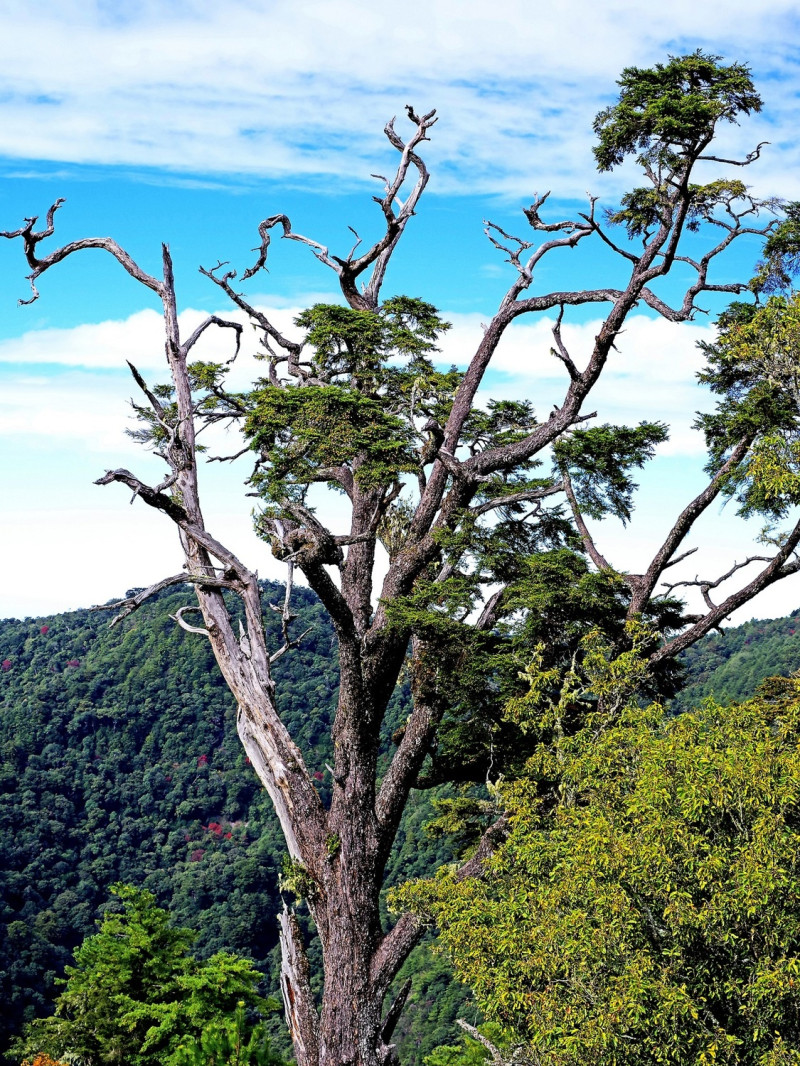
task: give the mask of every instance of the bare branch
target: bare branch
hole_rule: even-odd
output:
[[[551,348],[551,353],[562,361],[566,367],[572,381],[576,381],[580,379],[580,372],[571,357],[563,342],[561,333],[561,329],[564,313],[564,306],[562,303],[559,308],[559,312],[555,323],[552,329],[552,333],[555,341],[556,346],[555,350]]]
[[[499,608],[506,589],[502,587],[492,594],[484,605],[480,615],[474,624],[477,631],[486,631],[491,629],[496,622],[499,614]]]
[[[730,578],[733,574],[757,561],[766,562],[771,562],[773,558],[762,556],[751,556],[740,563],[736,563],[724,574],[714,581],[700,579],[696,577],[695,580],[685,580],[673,583],[664,582],[668,593],[679,587],[699,587],[705,602],[710,610],[714,610],[717,605],[712,602],[709,594],[711,589],[717,588],[721,584]],[[674,560],[670,565],[679,560]]]
[[[663,569],[669,568],[679,563],[698,551],[697,547],[690,549],[669,561],[664,565]]]
[[[234,354],[228,362],[233,362],[239,354],[240,350],[243,328],[242,324],[234,321],[224,319],[216,315],[210,315],[207,319],[196,328],[188,339],[182,344],[182,348],[184,355],[188,354],[205,330],[213,325],[234,330],[236,334],[235,350]]]
[[[601,240],[617,254],[627,259],[634,264],[639,264],[640,256],[622,248],[612,241],[593,217],[583,215],[579,216],[583,218],[593,227],[593,231],[601,238]]]
[[[481,1034],[477,1028],[460,1018],[455,1021],[462,1028],[475,1040],[481,1044],[488,1052],[491,1059],[495,1066],[508,1066],[502,1054],[496,1046],[487,1038]]]
[[[412,981],[409,977],[401,987],[383,1018],[381,1025],[381,1038],[385,1045],[389,1043],[404,1008],[412,987]]]
[[[119,612],[109,623],[111,628],[136,610],[149,599],[167,587],[185,584],[192,584],[212,588],[225,588],[238,590],[239,584],[213,574],[191,574],[184,571],[161,580],[133,595],[112,603],[96,605],[90,609],[108,611],[115,610]]]
[[[281,990],[283,998],[287,1025],[291,1037],[298,1066],[319,1066],[319,1019],[311,987],[309,965],[297,919],[284,902],[279,918],[281,953]]]
[[[511,827],[508,816],[503,814],[498,820],[485,830],[477,847],[471,858],[456,871],[457,880],[462,881],[472,877],[479,877],[484,873],[483,865],[494,853],[507,837]]]
[[[370,249],[354,260],[353,256],[361,241],[359,237],[346,259],[331,254],[327,246],[293,230],[289,217],[283,214],[271,216],[259,225],[261,240],[258,261],[243,274],[243,280],[249,279],[259,270],[265,267],[270,240],[270,230],[280,224],[283,238],[301,243],[310,248],[317,259],[337,274],[343,295],[351,307],[361,311],[376,308],[388,262],[407,223],[411,217],[428,181],[429,175],[424,163],[415,150],[420,143],[428,139],[427,134],[436,121],[435,110],[420,116],[410,107],[406,107],[408,117],[416,128],[407,142],[403,141],[394,129],[394,118],[385,127],[386,136],[401,156],[394,178],[386,183],[385,196],[374,198],[381,208],[386,222],[386,232]],[[418,176],[414,187],[395,214],[396,199],[413,165]],[[361,293],[356,286],[356,279],[371,265],[373,270],[369,281]],[[224,285],[233,275],[228,275],[226,280],[214,278],[218,284]]]
[[[522,252],[533,247],[533,243],[509,234],[498,225],[488,220],[484,220],[484,231],[487,237],[494,247],[508,255],[508,261],[520,271],[525,270],[520,261],[520,256]],[[493,230],[500,234],[506,241],[516,244],[517,248],[512,248],[507,244],[503,244],[493,236]]]
[[[209,456],[206,460],[206,462],[232,462],[244,455],[252,451],[249,445],[243,448],[233,455],[227,456]]]
[[[65,202],[64,198],[60,198],[48,209],[46,226],[43,230],[34,231],[33,227],[37,220],[36,216],[25,219],[25,225],[16,231],[0,231],[0,236],[10,239],[23,238],[24,253],[32,272],[28,277],[33,294],[30,299],[18,301],[23,305],[29,304],[35,301],[39,295],[35,282],[47,270],[76,252],[88,249],[97,249],[105,251],[114,257],[133,278],[163,297],[165,293],[164,283],[146,273],[118,243],[110,238],[86,238],[68,243],[42,258],[37,257],[37,246],[45,239],[53,235],[55,227],[54,221],[55,213]]]
[[[730,595],[722,603],[710,610],[680,634],[667,642],[650,657],[650,662],[655,664],[665,659],[673,658],[690,646],[711,630],[718,627],[734,610],[753,599],[757,594],[777,581],[800,571],[800,560],[796,557],[788,561],[795,552],[800,542],[800,521],[793,529],[775,556],[769,561],[767,566],[746,585]]]
[[[305,630],[296,638],[291,637],[289,631],[291,623],[297,616],[290,610],[290,602],[293,585],[294,563],[290,560],[287,564],[287,576],[285,586],[284,600],[281,607],[270,603],[270,608],[281,615],[281,624],[283,640],[283,646],[270,656],[269,661],[271,665],[278,660],[291,649],[299,645],[306,635],[312,631],[312,626]]]
[[[719,157],[712,155],[702,155],[697,158],[703,161],[713,161],[727,165],[746,166],[760,158],[761,150],[764,146],[768,145],[772,142],[763,141],[758,144],[756,148],[747,155],[744,160],[738,160]]]
[[[357,232],[352,226],[348,226],[348,229],[355,235],[356,241],[351,250],[348,254],[347,259],[347,263],[352,262],[353,255],[358,247],[362,242],[361,238]]]
[[[575,522],[584,545],[585,549],[597,568],[602,571],[611,569],[610,565],[607,560],[597,548],[583,517],[581,510],[574,492],[568,471],[565,466],[561,471],[563,480],[563,487],[569,503]]]
[[[571,234],[586,227],[571,220],[566,220],[555,223],[546,223],[541,219],[540,210],[550,196],[550,190],[542,195],[534,194],[534,201],[529,208],[523,208],[523,212],[529,223],[534,230],[541,232],[565,232]],[[590,202],[592,206],[596,200],[590,197]]]
[[[136,367],[129,361],[129,360],[125,360],[137,385],[147,398],[159,420],[163,426],[164,407],[148,387],[144,379]]]
[[[308,634],[312,632],[312,627],[309,627],[296,637],[288,641],[283,646],[270,656],[270,664],[273,664],[294,647],[298,647],[302,641]]]
[[[629,619],[644,610],[664,570],[692,552],[675,558],[675,553],[683,542],[696,521],[719,495],[731,474],[745,457],[752,442],[752,436],[742,438],[732,450],[730,455],[707,485],[681,512],[644,574],[629,576],[628,582],[632,589],[632,597],[628,612]]]
[[[487,512],[517,503],[540,500],[559,493],[565,491],[565,483],[561,481],[551,486],[528,490],[497,497],[470,509],[471,513],[477,516]]]
[[[178,524],[186,522],[188,517],[184,507],[171,497],[145,484],[128,470],[121,468],[108,472],[93,483],[102,486],[115,482],[126,484],[134,493],[134,499],[136,495],[149,505],[162,511]]]
[[[270,243],[269,231],[277,225],[281,225],[283,238],[298,242],[310,247],[316,258],[325,265],[339,272],[338,266],[335,260],[331,257],[327,246],[293,231],[290,220],[286,214],[277,214],[262,221],[258,227],[262,240],[257,262],[243,273],[242,282],[254,276],[260,269],[265,268],[268,248]]]
[[[235,270],[230,270],[221,275],[217,273],[226,264],[221,262],[211,269],[200,267],[199,271],[225,292],[231,301],[248,315],[254,323],[258,325],[268,337],[287,353],[287,359],[291,367],[296,367],[303,345],[284,336],[271,322],[264,313],[258,310],[231,286],[231,281],[237,277]]]
[[[197,606],[192,605],[182,607],[177,610],[175,614],[170,616],[181,628],[190,633],[204,635],[211,640],[211,634],[206,628],[192,626],[184,620],[183,615],[187,612],[196,612],[202,609]]]

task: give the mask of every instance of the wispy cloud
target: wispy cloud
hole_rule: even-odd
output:
[[[128,586],[145,584],[180,568],[179,552],[170,525],[138,502],[132,509],[118,487],[100,490],[91,483],[108,467],[127,466],[146,479],[159,481],[164,467],[124,435],[133,385],[123,365],[127,356],[137,361],[150,380],[164,380],[159,316],[148,309],[121,320],[63,330],[38,330],[0,345],[0,466],[4,471],[3,559],[18,561],[37,555],[42,594],[32,595],[25,566],[9,566],[0,598],[0,615],[72,608],[120,595]],[[598,530],[604,550],[617,564],[632,567],[645,564],[674,516],[703,484],[702,440],[690,427],[694,411],[710,400],[692,379],[701,362],[695,341],[709,338],[710,326],[679,326],[639,315],[630,318],[604,377],[591,397],[599,420],[632,424],[643,418],[665,419],[673,426],[672,440],[658,452],[654,473],[644,477],[641,503],[628,530],[608,521]],[[559,362],[550,355],[550,321],[509,330],[484,394],[500,398],[531,397],[542,416],[562,394],[566,381]],[[201,474],[206,514],[214,533],[266,575],[280,577],[283,571],[253,535],[243,483],[251,467],[245,457],[232,467],[204,463]],[[755,531],[736,519],[730,507],[722,516],[717,507],[704,517],[700,535],[691,542],[709,545],[684,565],[681,574],[716,573],[748,552]],[[482,336],[480,315],[451,314],[453,329],[445,336],[441,361],[463,366]],[[584,362],[599,324],[587,322],[564,328],[566,342],[577,362]],[[263,371],[246,342],[235,370],[237,386]],[[768,617],[788,610],[785,588],[760,598],[754,610]],[[229,336],[209,340],[205,356],[225,359],[231,350]],[[227,455],[238,450],[238,439],[218,433],[212,449]],[[269,312],[287,329],[297,309],[284,307]],[[205,312],[194,309],[181,316],[184,331],[196,324]],[[344,516],[334,511],[332,521],[344,531]]]
[[[8,365],[7,380],[0,399],[0,435],[63,435],[65,439],[81,438],[91,451],[118,439],[124,398],[136,391],[131,379],[108,371],[124,371],[127,359],[156,382],[165,379],[162,318],[153,310],[144,310],[122,319],[64,329],[40,329],[0,343],[0,364]],[[601,381],[592,393],[591,406],[601,421],[634,424],[643,419],[664,420],[673,425],[672,437],[663,454],[700,454],[703,440],[690,427],[697,409],[710,403],[709,395],[696,384],[695,375],[702,362],[696,341],[711,338],[712,326],[678,325],[643,315],[630,317]],[[541,416],[563,398],[567,377],[560,362],[551,355],[553,319],[545,317],[530,325],[512,325],[502,341],[485,384],[485,398],[531,398]],[[453,328],[443,337],[440,363],[465,368],[482,337],[482,315],[445,313]],[[266,371],[258,359],[258,335],[246,327],[241,352],[231,372],[231,387],[243,388]],[[579,367],[587,361],[600,320],[564,326],[563,337]],[[228,331],[208,330],[195,352],[198,358],[223,361],[233,354]],[[273,323],[291,335],[298,307],[264,308]],[[181,314],[181,328],[186,336],[207,314],[194,308]]]
[[[760,138],[774,142],[753,180],[792,196],[800,191],[800,153],[794,135],[800,80],[797,42],[799,23],[796,0],[769,0],[758,7],[747,0],[682,0],[646,7],[637,0],[563,0],[543,13],[522,0],[503,0],[490,6],[476,0],[408,0],[401,10],[384,2],[305,0],[257,4],[250,0],[123,3],[121,17],[103,0],[47,0],[32,7],[14,0],[4,8],[4,60],[0,80],[0,155],[18,159],[159,168],[205,175],[256,175],[301,182],[320,178],[348,182],[364,180],[392,154],[380,132],[386,119],[410,102],[420,109],[438,107],[442,118],[429,151],[438,190],[516,194],[550,186],[564,195],[582,196],[589,180],[595,192],[605,184],[591,171],[591,118],[613,95],[615,77],[626,64],[648,64],[672,53],[699,47],[753,64],[767,104],[764,117],[725,133],[729,151],[746,151]]]

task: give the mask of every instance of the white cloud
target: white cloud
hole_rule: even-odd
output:
[[[164,467],[123,435],[133,384],[120,365],[124,356],[160,351],[160,322],[155,312],[143,310],[126,319],[66,330],[42,330],[0,345],[4,386],[0,396],[0,466],[5,471],[0,555],[6,576],[0,598],[0,615],[43,612],[100,602],[180,569],[181,563],[170,524],[140,503],[128,508],[128,495],[118,487],[98,488],[91,483],[108,467],[126,465],[148,480],[159,481]],[[649,473],[643,473],[641,504],[628,531],[609,521],[598,532],[604,549],[619,566],[644,565],[670,521],[702,484],[701,440],[688,428],[695,410],[709,399],[692,381],[700,362],[695,341],[710,336],[710,326],[676,325],[632,315],[590,404],[601,420],[634,423],[643,418],[666,419],[678,428]],[[565,380],[561,365],[549,353],[552,341],[547,320],[511,329],[498,352],[498,366],[482,393],[507,398],[531,397],[541,413],[562,396]],[[212,464],[202,469],[205,509],[210,529],[264,576],[281,577],[282,571],[252,534],[249,502],[241,486],[250,469],[246,457],[233,467]],[[731,513],[712,508],[693,542],[708,546],[684,564],[679,576],[716,575],[752,550],[753,528],[747,528]],[[453,328],[445,339],[442,361],[463,366],[481,338],[481,316],[452,314]],[[799,580],[766,594],[739,616],[782,614],[797,604]],[[578,364],[585,362],[599,322],[564,327],[565,340]],[[235,372],[238,386],[262,370],[247,345]],[[211,334],[205,356],[226,358],[230,338]],[[213,448],[227,454],[238,450],[237,439],[217,434]],[[286,329],[298,309],[284,307],[269,313]],[[151,378],[160,379],[157,357],[138,360]],[[34,558],[40,579],[37,590],[30,587],[30,568],[19,561]],[[192,329],[205,313],[194,309],[184,314],[184,329]],[[335,528],[344,531],[345,513],[336,499]]]
[[[0,363],[29,367],[46,365],[90,368],[95,370],[124,368],[127,361],[143,371],[163,371],[165,366],[163,318],[156,310],[146,309],[134,313],[122,320],[109,320],[66,328],[32,329],[17,337],[0,340]],[[214,312],[189,308],[179,314],[179,323],[184,341],[213,312],[224,319],[245,325],[241,348],[243,360],[252,376],[257,376],[258,369],[249,358],[258,350],[258,338],[249,326],[247,316],[234,309]],[[205,331],[193,349],[190,358],[225,361],[234,354],[235,341],[232,331],[214,327]],[[271,319],[279,330],[291,331],[293,320],[305,304],[291,305],[287,302],[267,310]]]
[[[700,455],[703,451],[702,436],[691,428],[697,410],[710,408],[710,393],[699,386],[694,377],[703,364],[696,342],[713,337],[713,327],[674,323],[641,315],[631,315],[599,382],[587,402],[586,413],[597,410],[598,421],[633,425],[643,420],[666,421],[671,427],[671,439],[660,449],[662,454]],[[553,318],[542,317],[530,325],[514,324],[508,329],[492,363],[492,372],[482,391],[483,398],[511,399],[530,398],[540,416],[562,401],[568,382],[562,363],[551,354]],[[464,367],[480,338],[483,318],[476,314],[446,314],[454,326],[442,341],[442,360]],[[579,367],[585,366],[601,324],[600,319],[576,325],[565,324],[562,333],[566,347]]]
[[[112,368],[124,367],[126,359],[141,368],[162,367],[164,362],[164,341],[163,320],[155,310],[141,310],[123,321],[108,321],[95,324],[86,324],[67,329],[55,328],[28,331],[19,338],[0,340],[0,362],[25,365],[50,364],[79,367]],[[185,320],[188,326],[193,314],[189,312]]]
[[[625,64],[646,65],[674,53],[698,47],[752,63],[768,104],[764,118],[728,131],[729,148],[741,152],[761,138],[774,143],[756,174],[759,182],[793,196],[800,188],[795,130],[800,73],[793,45],[798,30],[796,0],[676,2],[645,7],[636,0],[564,0],[546,10],[534,10],[523,0],[503,0],[490,6],[476,0],[408,0],[401,11],[384,0],[368,4],[361,0],[278,0],[266,6],[238,0],[221,5],[205,0],[167,4],[48,1],[32,6],[13,0],[4,6],[4,61],[0,79],[0,153],[12,158],[176,169],[189,172],[265,175],[301,181],[312,174],[361,181],[391,154],[380,134],[384,121],[410,101],[418,110],[438,107],[442,119],[429,150],[436,188],[516,194],[550,186],[564,194],[582,195],[589,180],[596,192],[604,186],[593,173],[589,151],[591,118],[613,95],[615,79]]]
[[[129,376],[108,371],[124,371],[128,359],[153,382],[165,379],[162,322],[155,310],[142,310],[124,319],[61,329],[32,330],[17,338],[0,341],[0,362],[15,367],[0,397],[0,435],[58,436],[66,440],[83,440],[86,448],[96,451],[119,446],[125,400],[137,391]],[[690,428],[696,410],[709,402],[708,393],[697,385],[694,377],[702,362],[696,343],[713,335],[713,328],[631,315],[601,379],[592,394],[589,409],[597,409],[599,420],[633,424],[643,419],[662,419],[673,425],[673,437],[664,450],[668,453],[699,453],[703,442]],[[550,354],[552,319],[544,316],[531,325],[512,324],[501,343],[482,391],[485,398],[530,398],[541,415],[563,398],[567,377],[561,363]],[[441,363],[465,367],[481,339],[483,318],[480,314],[444,314],[454,327],[442,338]],[[255,360],[259,337],[246,324],[240,353],[230,376],[231,388],[243,388],[264,373],[264,364]],[[564,324],[564,341],[579,366],[586,364],[600,320],[574,325]],[[232,338],[227,330],[209,329],[192,352],[198,358],[223,361],[233,354]],[[300,307],[263,308],[278,328],[292,335],[292,323]],[[191,308],[179,316],[184,337],[206,318],[207,312]],[[227,318],[244,322],[242,314],[219,312]],[[52,376],[53,364],[73,370]]]

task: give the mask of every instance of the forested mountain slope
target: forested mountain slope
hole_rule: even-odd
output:
[[[249,767],[236,734],[233,702],[203,638],[184,633],[169,616],[192,599],[190,590],[165,592],[112,630],[106,612],[81,611],[39,619],[0,621],[0,997],[0,1054],[26,1014],[48,1011],[57,978],[77,945],[92,931],[111,884],[120,879],[152,890],[178,923],[198,930],[197,955],[228,949],[253,957],[275,992],[276,913],[280,904],[278,883],[285,847],[267,798]],[[337,651],[329,623],[312,592],[298,587],[292,592],[297,631],[309,630],[301,645],[276,663],[276,680],[288,727],[298,737],[323,794],[330,788],[329,716],[337,695]],[[688,683],[673,707],[690,706],[712,692],[721,700],[749,696],[764,677],[800,669],[800,610],[788,618],[754,622],[706,638],[684,655]],[[446,964],[423,944],[403,969],[415,979],[411,1005],[398,1036],[405,1062],[417,1062],[435,1046],[455,1039],[454,1021],[467,994],[453,982]],[[420,794],[409,806],[389,870],[389,881],[423,875],[448,856],[441,841],[420,844],[420,827],[433,816],[428,795]],[[397,690],[385,741],[407,715],[405,694]],[[265,596],[275,603],[283,597],[281,586],[265,586]]]
[[[95,931],[95,920],[113,882],[121,880],[151,889],[180,925],[197,929],[196,953],[205,956],[223,948],[252,956],[277,991],[270,955],[277,944],[278,881],[285,847],[267,797],[247,762],[236,733],[234,705],[203,637],[186,634],[169,617],[193,595],[186,589],[161,595],[112,630],[107,612],[80,611],[46,618],[0,621],[0,1002],[0,1053],[24,1016],[48,1010],[56,979],[85,935]],[[330,788],[329,716],[337,695],[337,652],[330,625],[312,592],[298,587],[292,593],[298,633],[309,629],[301,645],[276,663],[275,676],[288,727],[299,740],[322,793]],[[421,855],[401,834],[391,870],[394,878],[424,873],[435,855]],[[422,969],[417,998],[428,999],[427,985],[441,982],[440,967],[418,957],[411,968]],[[418,1034],[423,1011],[412,1012],[407,1038],[426,1052],[432,1044]],[[405,718],[404,693],[398,689],[389,725],[392,730]],[[431,811],[425,798],[409,810],[409,819],[427,820]],[[276,603],[283,596],[282,587],[266,586],[265,596]],[[445,1023],[434,1043],[450,1036]],[[460,992],[449,1013],[454,1015],[463,996]],[[280,643],[276,614],[276,647]]]
[[[714,695],[720,701],[740,700],[750,697],[765,678],[772,676],[786,676],[800,669],[800,608],[787,617],[768,620],[756,619],[721,633],[711,633],[685,652],[681,660],[686,671],[684,687],[673,702],[673,708],[678,710],[695,706],[706,696]]]

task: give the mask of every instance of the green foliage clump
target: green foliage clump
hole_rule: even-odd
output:
[[[612,514],[626,523],[630,518],[632,511],[632,496],[638,486],[631,477],[631,470],[642,467],[653,457],[656,446],[668,439],[668,428],[664,423],[641,423],[636,427],[604,425],[581,430],[575,430],[553,447],[557,468],[568,471],[578,503],[585,514],[597,520]]]
[[[172,1066],[282,1066],[286,1061],[276,1053],[263,1023],[248,1024],[244,1001],[239,1001],[233,1015],[218,1018],[204,1026],[200,1035],[182,1040],[171,1057]]]
[[[700,343],[709,364],[699,377],[719,398],[714,413],[699,416],[695,425],[704,432],[710,457],[708,470],[715,471],[739,440],[749,440],[753,445],[746,462],[731,473],[725,491],[738,500],[742,515],[762,514],[769,519],[779,519],[800,500],[800,294],[770,297],[763,307],[735,303],[718,319],[719,333],[716,341]]]
[[[626,156],[636,154],[637,161],[645,167],[667,166],[673,168],[681,161],[687,161],[711,141],[717,124],[721,121],[735,122],[740,115],[760,111],[762,102],[753,85],[749,68],[742,64],[721,65],[719,57],[698,50],[688,55],[669,58],[668,63],[657,63],[651,68],[627,67],[618,82],[621,88],[618,102],[599,113],[593,125],[600,143],[593,149],[599,170],[606,171],[622,163]]]
[[[470,984],[484,1016],[500,1025],[508,1041],[524,1045],[533,1061],[556,1064],[599,1063],[784,1063],[800,1056],[800,681],[776,679],[752,701],[725,709],[711,700],[695,711],[665,721],[659,708],[624,699],[576,733],[542,745],[530,763],[527,776],[503,788],[511,835],[487,865],[485,878],[458,881],[451,872],[402,888],[396,898],[431,916],[460,979]],[[600,679],[621,693],[608,657]]]
[[[435,341],[450,326],[439,318],[435,308],[424,301],[400,296],[386,301],[376,311],[354,310],[336,305],[317,304],[298,315],[295,323],[306,330],[305,346],[311,349],[310,359],[298,366],[296,386],[284,386],[265,380],[240,401],[246,409],[244,434],[263,459],[253,481],[266,502],[277,507],[288,501],[302,501],[308,485],[316,481],[335,482],[331,468],[346,467],[363,490],[390,486],[404,473],[416,471],[423,460],[418,451],[415,418],[442,415],[461,377],[455,372],[437,372],[429,356],[436,350]],[[213,406],[219,397],[214,392],[215,382],[197,378],[198,386],[212,389],[207,399]]]
[[[211,1050],[230,1035],[233,1050],[242,1045],[251,1047],[251,1058],[206,1057],[199,1060],[217,1066],[243,1062],[267,1066],[280,1062],[263,1038],[244,1017],[244,1007],[263,1012],[277,1009],[278,1003],[262,999],[256,992],[262,976],[248,959],[220,952],[202,963],[188,953],[195,936],[191,930],[172,927],[168,912],[156,906],[155,896],[146,891],[118,883],[111,892],[122,903],[122,911],[107,911],[98,932],[85,940],[75,953],[75,966],[68,966],[54,1016],[32,1022],[17,1047],[18,1054],[33,1055],[44,1051],[58,1059],[81,1062],[89,1066],[120,1063],[129,1066],[188,1066],[196,1061],[192,1049]],[[255,1056],[258,1039],[263,1050],[260,1057]]]
[[[782,205],[784,218],[768,237],[763,248],[763,260],[757,264],[757,273],[750,284],[754,291],[769,294],[788,290],[791,286],[793,277],[800,271],[800,202],[794,201]]]

